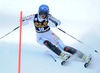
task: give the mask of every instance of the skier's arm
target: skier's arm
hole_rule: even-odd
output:
[[[51,15],[50,14],[48,19],[49,21],[49,25],[55,27],[61,24],[61,22],[57,19],[55,18]]]
[[[30,15],[22,18],[22,21],[23,25],[27,25],[30,20],[31,22],[34,18],[34,14],[32,15]]]

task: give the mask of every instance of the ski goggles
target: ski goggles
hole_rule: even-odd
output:
[[[48,13],[46,12],[41,12],[38,14],[42,17],[47,17],[48,15]]]

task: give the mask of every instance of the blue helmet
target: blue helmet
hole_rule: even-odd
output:
[[[43,4],[39,7],[38,13],[39,11],[39,14],[43,12],[47,14],[48,16],[49,12],[49,7],[47,5]]]

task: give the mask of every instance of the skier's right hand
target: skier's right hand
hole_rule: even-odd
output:
[[[23,26],[28,24],[28,22],[24,16],[22,19],[22,22]]]
[[[22,22],[23,26],[28,24],[28,21],[24,21]]]

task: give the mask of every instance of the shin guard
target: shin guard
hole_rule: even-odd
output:
[[[62,54],[61,53],[61,50],[54,45],[50,42],[47,40],[45,41],[44,42],[45,46],[49,48],[51,50],[58,55]]]

